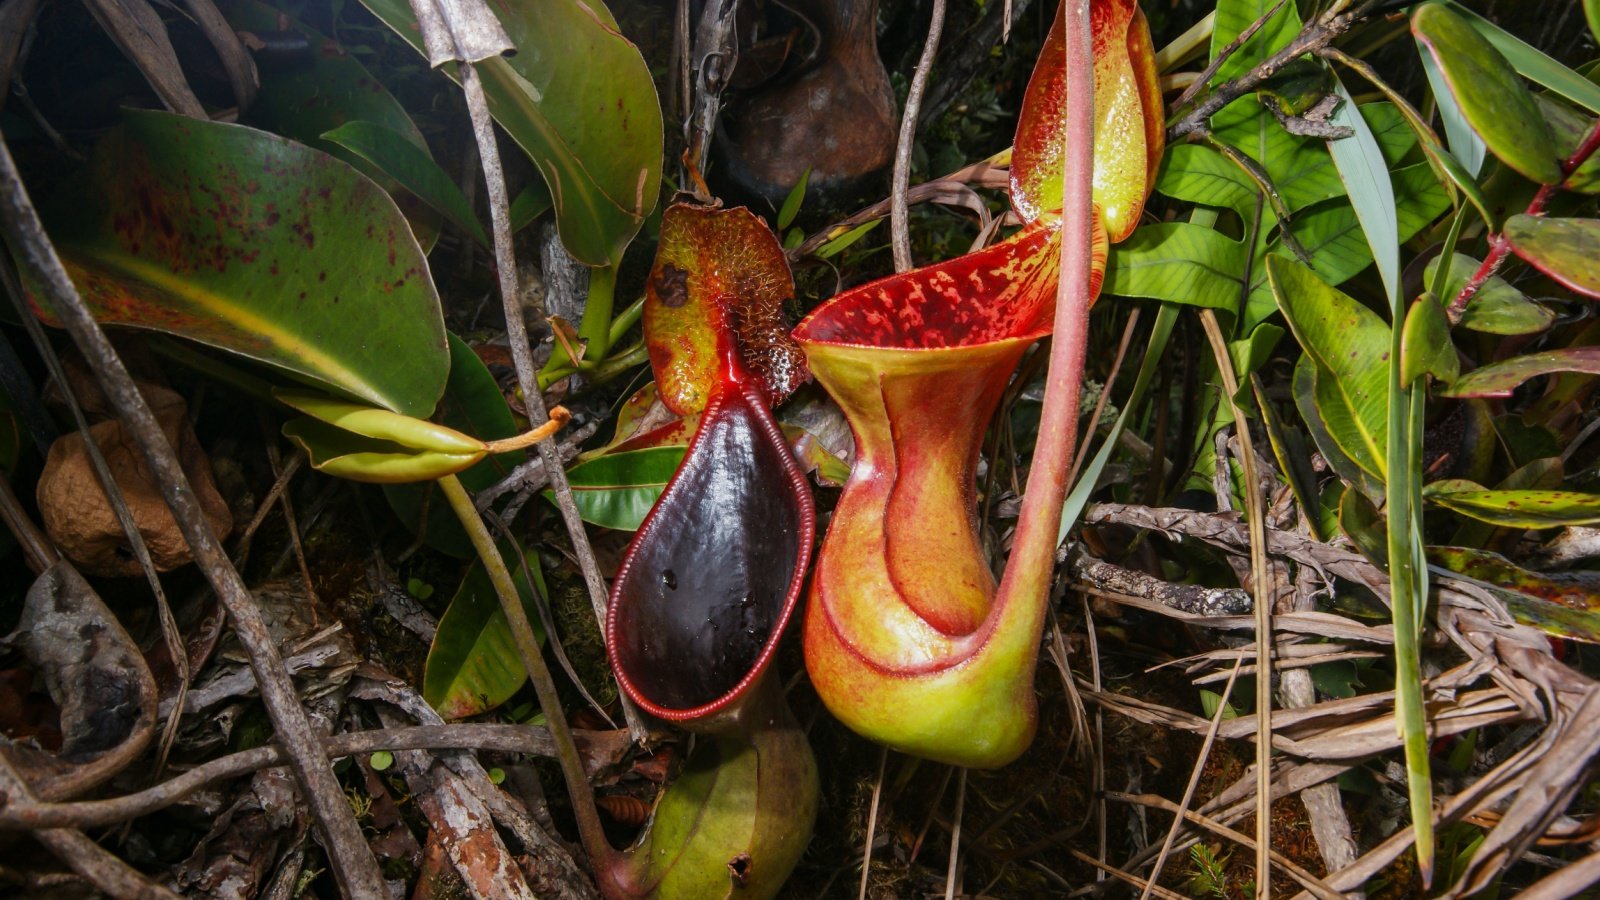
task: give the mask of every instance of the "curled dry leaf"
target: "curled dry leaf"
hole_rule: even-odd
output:
[[[139,575],[140,568],[128,545],[127,538],[94,471],[82,433],[65,434],[51,446],[35,492],[45,529],[61,551],[90,574],[108,576]],[[193,557],[138,449],[117,420],[108,420],[91,426],[88,433],[102,453],[158,570],[167,571],[189,563]],[[147,388],[159,426],[175,451],[210,527],[221,538],[232,530],[232,515],[216,487],[208,459],[187,421],[185,403],[175,394]]]
[[[114,776],[142,753],[154,734],[156,691],[154,680],[134,641],[77,570],[60,560],[38,577],[28,592],[17,629],[5,642],[21,652],[41,675],[45,687],[60,710],[61,749],[53,755],[32,747],[0,740],[0,749],[41,800],[55,801],[78,795]]]

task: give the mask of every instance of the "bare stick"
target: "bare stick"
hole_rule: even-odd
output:
[[[239,752],[209,761],[150,788],[117,798],[59,803],[19,802],[0,808],[0,829],[93,828],[115,825],[167,808],[207,785],[284,764],[289,756],[280,745],[273,744]],[[545,729],[534,726],[468,723],[371,730],[330,736],[322,747],[327,758],[334,759],[381,750],[434,750],[447,749],[486,750],[554,757],[556,747]]]
[[[490,114],[480,78],[472,64],[461,64],[459,71],[481,158],[488,194],[498,279],[504,307],[508,341],[525,407],[532,422],[548,419],[545,403],[538,386],[537,373],[522,314],[506,187]],[[602,631],[607,614],[608,593],[571,491],[571,487],[554,440],[547,438],[536,445],[557,501]],[[640,744],[648,743],[649,734],[635,706],[623,695],[620,700],[631,736]]]
[[[106,851],[80,831],[73,829],[45,829],[35,832],[34,837],[72,869],[100,890],[114,897],[141,900],[177,900],[177,895],[151,882],[119,859]],[[0,754],[0,808],[8,809],[18,804],[27,805],[33,802],[32,794],[4,754]]]
[[[1218,729],[1227,710],[1229,698],[1243,663],[1242,655],[1231,670],[1192,770],[1182,799],[1176,808],[1186,812],[1192,801],[1211,749],[1215,742]],[[1166,835],[1148,881],[1139,900],[1148,900],[1161,875],[1183,821],[1182,814],[1176,816]]]
[[[45,234],[7,146],[0,139],[0,220],[13,248],[37,282],[98,379],[113,409],[136,443],[200,568],[226,609],[246,650],[267,711],[288,753],[311,812],[323,831],[331,865],[346,896],[363,900],[387,897],[383,878],[331,768],[321,754],[319,742],[299,701],[274,641],[255,602],[203,516],[193,490],[153,414],[103,331],[91,316]]]
[[[1258,898],[1270,897],[1271,721],[1273,699],[1271,678],[1272,642],[1271,600],[1268,595],[1267,548],[1263,502],[1247,420],[1234,398],[1238,393],[1238,386],[1220,325],[1211,310],[1201,310],[1201,320],[1214,354],[1235,423],[1242,453],[1241,463],[1244,479],[1241,489],[1246,503],[1250,540],[1251,582],[1250,589],[1254,599],[1257,649],[1256,700],[1258,728],[1256,746],[1257,785],[1256,894]]]
[[[945,15],[945,0],[933,0],[932,12],[924,47],[909,88],[899,134],[893,171],[891,218],[893,256],[896,272],[905,272],[913,267],[910,246],[906,193],[909,186],[911,158],[919,112],[930,70],[937,52]]]
[[[958,868],[961,832],[967,776],[967,768],[961,767],[958,771],[956,796],[945,890],[945,900],[954,900]]]
[[[885,771],[888,750],[887,746],[881,746],[877,777],[874,784],[865,838],[865,846],[863,858],[861,879],[858,900],[866,900],[867,895],[873,844]]]

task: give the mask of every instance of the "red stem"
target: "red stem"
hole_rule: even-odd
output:
[[[1490,237],[1490,251],[1478,269],[1450,304],[1448,314],[1452,324],[1460,321],[1468,304],[1483,284],[1499,270],[1510,252],[1510,244],[1501,233]],[[1561,186],[1592,156],[1600,149],[1600,121],[1598,119],[1579,147],[1561,165],[1562,177],[1557,182],[1541,186],[1524,211],[1526,215],[1541,216],[1547,204]]]
[[[1091,295],[1093,218],[1097,213],[1092,202],[1094,73],[1091,51],[1089,0],[1066,0],[1065,45],[1066,118],[1063,139],[1065,153],[1060,272],[1054,331],[1039,437],[1025,490],[1016,539],[1000,592],[1005,597],[1014,579],[1049,578],[1067,484],[1067,474],[1075,446],[1082,375],[1085,365]]]

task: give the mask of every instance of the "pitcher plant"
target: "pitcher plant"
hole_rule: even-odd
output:
[[[676,204],[665,212],[657,257],[647,283],[644,326],[660,399],[672,412],[699,421],[681,465],[636,533],[613,584],[605,641],[619,685],[643,711],[702,734],[681,776],[664,793],[638,843],[599,872],[608,897],[774,897],[809,841],[817,807],[818,777],[814,757],[770,671],[779,640],[798,603],[814,540],[814,510],[807,482],[769,410],[807,378],[805,363],[782,318],[782,303],[793,296],[793,284],[781,246],[766,224],[747,210]]]
[[[891,277],[840,294],[814,311],[794,332],[816,377],[841,406],[856,436],[857,458],[819,555],[804,623],[805,656],[812,681],[830,711],[858,733],[906,753],[959,765],[992,768],[1013,760],[1030,744],[1037,720],[1032,685],[1076,423],[1087,315],[1104,271],[1108,231],[1124,238],[1136,225],[1162,152],[1163,130],[1150,38],[1142,14],[1132,0],[1095,0],[1062,5],[1027,91],[1013,155],[1012,208],[1027,225],[1013,237],[966,256]],[[1031,343],[1052,332],[1056,331],[1040,435],[1009,564],[997,586],[977,534],[975,476],[983,433],[1016,366]]]

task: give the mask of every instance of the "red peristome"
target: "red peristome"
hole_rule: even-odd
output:
[[[721,384],[707,406],[682,464],[634,537],[613,585],[605,641],[621,688],[649,714],[702,730],[716,730],[737,719],[743,700],[768,666],[797,604],[814,543],[815,515],[809,487],[768,409],[762,389],[733,362],[733,377]]]
[[[1035,223],[1009,239],[955,259],[886,278],[846,291],[819,307],[794,330],[794,337],[803,342],[900,349],[936,349],[974,346],[1002,339],[1043,337],[1051,329],[1059,265],[1059,230],[1054,223]],[[1104,241],[1097,244],[1103,272]]]

